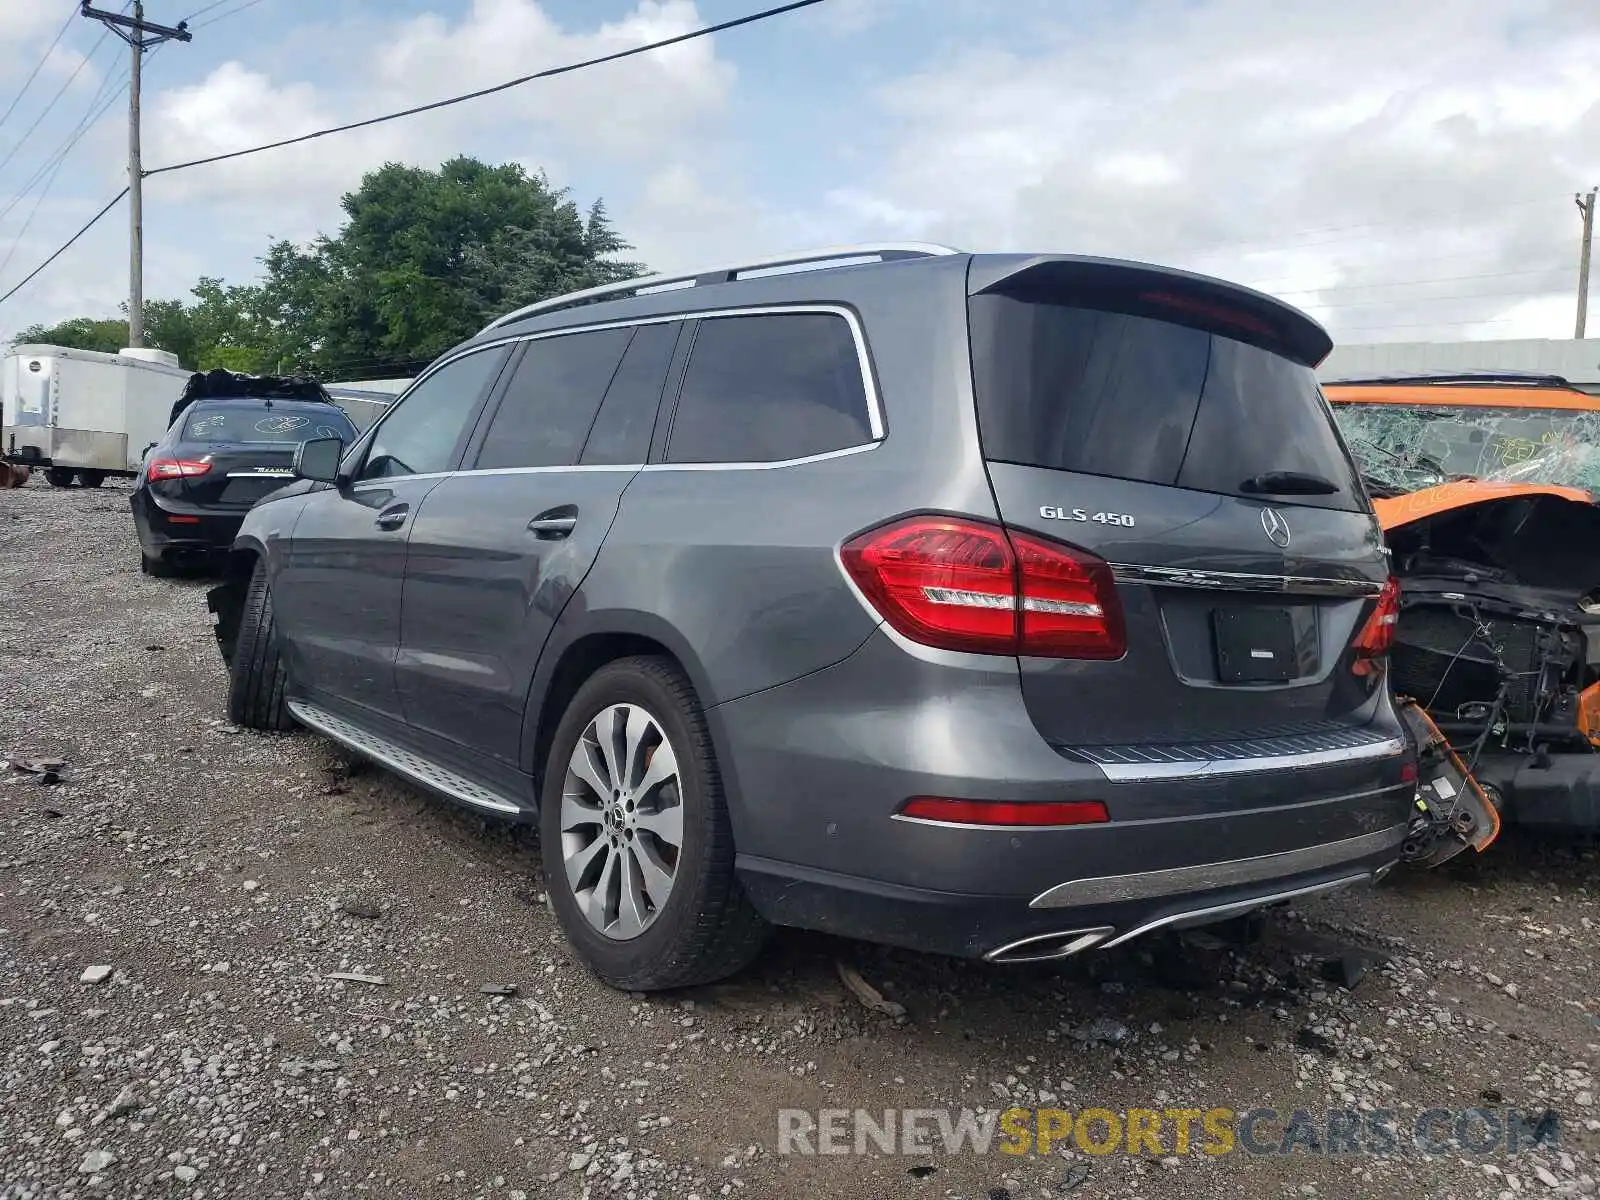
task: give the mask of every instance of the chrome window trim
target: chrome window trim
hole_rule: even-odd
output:
[[[1402,823],[1342,840],[1258,856],[1119,875],[1094,877],[1067,881],[1051,887],[1030,901],[1030,909],[1046,909],[1132,902],[1268,881],[1335,867],[1372,855],[1398,849],[1408,827]]]
[[[1244,591],[1277,594],[1356,598],[1376,597],[1382,592],[1383,584],[1367,580],[1341,579],[1329,577],[1264,574],[1112,563],[1113,578],[1118,582],[1198,589]]]
[[[483,469],[467,468],[457,471],[379,477],[383,480],[420,479],[493,471],[562,471],[598,469],[664,471],[757,470],[781,468],[829,460],[875,449],[886,438],[886,420],[860,319],[851,308],[836,304],[807,303],[790,305],[738,306],[567,326],[557,329],[509,335],[463,349],[430,365],[412,384],[393,401],[365,437],[371,437],[414,389],[435,373],[468,355],[506,346],[581,333],[726,317],[825,313],[845,319],[855,347],[867,405],[870,440],[836,450],[786,460],[731,462],[641,464],[634,466],[576,464],[569,466]],[[379,482],[379,478],[359,481],[352,487]]]

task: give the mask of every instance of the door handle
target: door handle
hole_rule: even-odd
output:
[[[396,530],[403,526],[409,515],[409,506],[402,504],[383,511],[375,520],[375,526],[380,529],[388,531]]]
[[[546,510],[528,522],[527,529],[543,540],[557,540],[567,537],[575,528],[577,521],[577,511],[575,506],[568,505]]]

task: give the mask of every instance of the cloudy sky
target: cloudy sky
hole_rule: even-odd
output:
[[[147,296],[182,296],[199,274],[246,281],[270,237],[302,239],[338,229],[338,197],[385,160],[432,166],[458,152],[540,168],[583,203],[602,195],[622,232],[654,268],[681,268],[813,244],[924,238],[970,248],[1076,251],[1142,258],[1208,271],[1256,285],[1313,311],[1344,342],[1571,336],[1580,221],[1572,195],[1600,182],[1600,4],[1593,0],[1290,0],[829,0],[820,6],[707,39],[378,128],[146,181]],[[145,0],[149,20],[175,22],[196,12],[193,43],[163,47],[145,67],[145,163],[150,168],[388,111],[744,14],[769,0]],[[65,33],[0,128],[0,292],[9,290],[124,184],[126,47],[73,13],[77,0],[0,0],[0,106],[7,105],[65,24]],[[126,208],[119,208],[0,310],[0,337],[34,321],[114,313],[126,289]],[[100,111],[64,159],[58,152]]]

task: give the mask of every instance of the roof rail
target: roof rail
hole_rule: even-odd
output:
[[[560,310],[608,298],[619,297],[681,285],[694,286],[731,282],[751,272],[764,271],[777,272],[783,268],[815,264],[855,265],[855,260],[876,259],[883,262],[962,253],[955,248],[931,243],[905,242],[828,247],[796,252],[764,259],[673,274],[653,274],[560,295],[522,307],[491,322],[482,332],[486,332],[532,315]]]

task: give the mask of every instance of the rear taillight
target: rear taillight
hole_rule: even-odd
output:
[[[1356,674],[1367,674],[1371,669],[1371,663],[1388,655],[1393,644],[1400,608],[1399,600],[1400,592],[1398,580],[1391,576],[1384,585],[1373,611],[1352,644]]]
[[[198,476],[208,473],[211,469],[211,463],[207,461],[186,460],[165,458],[151,460],[147,468],[147,477],[151,480],[165,480]]]
[[[899,520],[854,538],[840,549],[845,570],[877,611],[892,627],[915,642],[939,648],[982,653],[1104,660],[1120,658],[1125,650],[1124,618],[1108,564],[1080,550],[970,519],[920,516]]]

